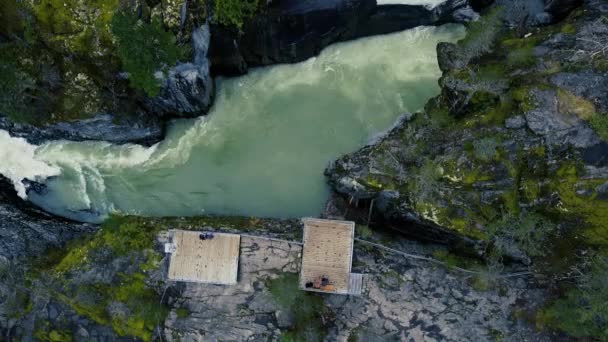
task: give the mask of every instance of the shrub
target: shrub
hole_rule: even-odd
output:
[[[290,330],[281,336],[282,341],[318,341],[323,339],[325,333],[323,329],[322,315],[325,310],[323,298],[319,295],[299,290],[299,282],[298,275],[290,273],[275,279],[269,280],[267,285],[272,296],[279,307],[286,312],[291,312],[295,319],[295,324]]]
[[[488,137],[473,142],[474,151],[476,158],[477,158],[483,161],[489,161],[493,159],[496,155],[498,146],[498,142],[494,138]]]
[[[176,45],[176,39],[173,33],[164,30],[161,20],[155,15],[148,24],[138,19],[135,15],[125,12],[117,12],[114,16],[111,23],[111,29],[117,40],[117,54],[120,59],[124,70],[129,73],[129,79],[132,87],[143,90],[149,96],[155,96],[159,94],[161,85],[155,74],[159,71],[164,72],[186,54],[187,49]]]
[[[551,327],[559,329],[575,337],[581,338],[586,337],[591,337],[601,341],[605,341],[608,335],[608,294],[608,257],[604,256],[596,256],[592,262],[591,268],[580,278],[575,287],[572,288],[561,298],[552,303],[548,308],[539,313],[539,321]]]
[[[499,220],[494,222],[487,227],[488,233],[495,237],[495,241],[500,241],[496,247],[500,250],[505,250],[509,248],[503,244],[510,243],[515,243],[520,250],[531,257],[541,256],[545,255],[547,248],[546,243],[550,235],[554,233],[556,229],[556,225],[541,215],[536,213],[523,211],[518,216],[510,215],[505,215]]]
[[[462,49],[463,53],[470,59],[478,57],[488,52],[490,52],[494,45],[497,37],[500,32],[502,25],[503,13],[503,9],[497,6],[477,21],[468,23],[467,30],[467,34],[465,38],[458,42],[458,44]]]
[[[233,25],[240,29],[242,28],[244,21],[253,16],[259,8],[259,0],[215,0],[215,19],[218,23],[229,26],[229,25]]]

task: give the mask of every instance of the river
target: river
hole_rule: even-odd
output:
[[[112,211],[149,216],[174,216],[206,214],[250,215],[276,217],[317,216],[321,211],[329,193],[323,174],[326,164],[340,155],[355,151],[380,132],[386,131],[403,113],[421,110],[428,100],[439,93],[437,81],[440,75],[436,58],[436,44],[441,41],[456,41],[464,36],[464,28],[455,24],[441,27],[422,27],[398,33],[332,45],[316,57],[302,63],[259,68],[242,77],[217,80],[217,96],[215,104],[208,116],[191,120],[181,120],[172,124],[164,141],[149,148],[136,145],[114,145],[103,142],[77,142],[55,141],[39,146],[33,146],[0,131],[0,158],[11,161],[0,166],[0,172],[12,180],[23,197],[25,193],[20,178],[46,180],[47,190],[44,195],[29,191],[29,199],[47,211],[81,221],[100,222]]]

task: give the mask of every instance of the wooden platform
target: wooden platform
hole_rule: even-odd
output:
[[[304,242],[300,282],[300,287],[305,290],[323,292],[329,292],[306,288],[306,283],[312,282],[318,277],[322,276],[327,277],[334,286],[332,293],[349,294],[350,274],[352,261],[354,234],[354,223],[352,222],[315,219],[303,219],[304,225]]]
[[[199,236],[202,232],[182,231],[176,230],[173,234],[174,251],[171,256],[168,278],[172,280],[207,283],[218,284],[237,284],[238,265],[240,246],[240,235],[219,233],[214,233],[214,239],[201,240]]]

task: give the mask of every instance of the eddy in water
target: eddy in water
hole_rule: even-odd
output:
[[[370,137],[389,128],[402,113],[421,110],[427,100],[438,93],[437,79],[441,75],[437,65],[435,48],[439,41],[456,41],[464,35],[464,27],[451,25],[437,28],[419,28],[394,34],[338,44],[325,49],[319,56],[302,63],[257,69],[242,77],[218,81],[218,92],[215,106],[206,118],[179,121],[172,126],[165,141],[150,148],[133,145],[113,145],[101,142],[52,142],[36,148],[31,157],[43,165],[38,174],[24,174],[30,178],[56,176],[47,180],[48,191],[43,194],[30,192],[29,199],[50,212],[82,221],[98,222],[113,211],[150,216],[167,216],[209,214],[249,215],[279,217],[315,216],[320,213],[329,193],[322,173],[328,162],[343,154],[352,152],[366,143]],[[13,181],[22,179],[15,169],[10,170]]]

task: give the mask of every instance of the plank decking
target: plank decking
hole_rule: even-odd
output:
[[[171,257],[168,275],[169,279],[174,280],[228,285],[237,283],[238,265],[240,246],[240,236],[234,234],[214,233],[214,239],[202,240],[199,237],[200,232],[182,231],[175,231],[173,236],[174,252]]]
[[[352,222],[310,219],[303,219],[304,225],[304,241],[300,282],[300,287],[307,290],[305,284],[309,282],[313,282],[315,278],[323,276],[328,278],[334,286],[333,293],[348,294],[351,280],[350,276],[352,260],[354,231],[354,223]]]

